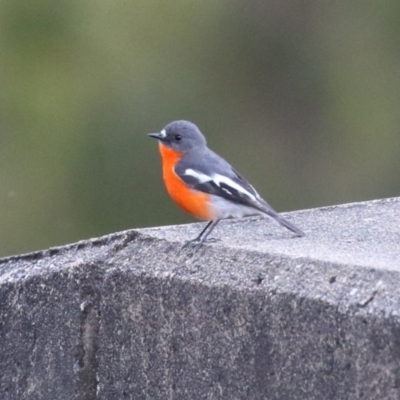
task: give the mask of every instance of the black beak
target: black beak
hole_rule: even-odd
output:
[[[165,137],[160,133],[149,133],[148,136],[159,140],[161,140]]]

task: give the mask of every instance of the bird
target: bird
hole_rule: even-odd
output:
[[[271,218],[300,237],[305,236],[304,232],[285,219],[268,204],[258,193],[248,180],[235,169],[223,158],[208,148],[206,138],[194,123],[183,120],[178,120],[167,124],[159,133],[149,133],[148,136],[158,140],[162,163],[163,179],[168,193],[178,206],[193,216],[209,222],[196,238],[186,241],[182,248],[197,242],[193,249],[193,255],[201,248],[206,241],[216,241],[207,239],[221,219],[242,217],[254,215],[263,215]]]

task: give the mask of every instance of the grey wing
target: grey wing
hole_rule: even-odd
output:
[[[190,188],[221,197],[230,201],[252,207],[264,212],[266,212],[269,207],[267,203],[263,201],[251,184],[228,163],[223,159],[210,150],[206,153],[197,156],[191,155],[189,163],[184,156],[175,168],[175,172]]]
[[[252,207],[264,213],[274,219],[279,223],[299,236],[305,236],[302,231],[278,214],[267,202],[262,199],[252,185],[227,162],[209,149],[206,153],[191,156],[190,160],[183,157],[175,168],[175,173],[190,187],[196,190],[213,195],[219,196],[230,201]]]

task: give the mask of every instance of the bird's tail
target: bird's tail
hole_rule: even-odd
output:
[[[290,222],[285,219],[273,209],[265,202],[263,202],[263,206],[261,210],[262,211],[270,217],[277,221],[279,224],[295,233],[297,236],[301,237],[305,236],[305,233]]]

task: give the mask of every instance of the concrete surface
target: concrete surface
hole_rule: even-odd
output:
[[[271,221],[257,218],[225,221],[212,232],[223,241],[204,246],[193,260],[189,251],[177,252],[183,241],[196,235],[203,224],[133,230],[45,251],[0,260],[0,400],[23,399],[261,399],[400,399],[400,198],[375,201],[296,212],[285,215],[306,232],[306,238],[297,238]]]

